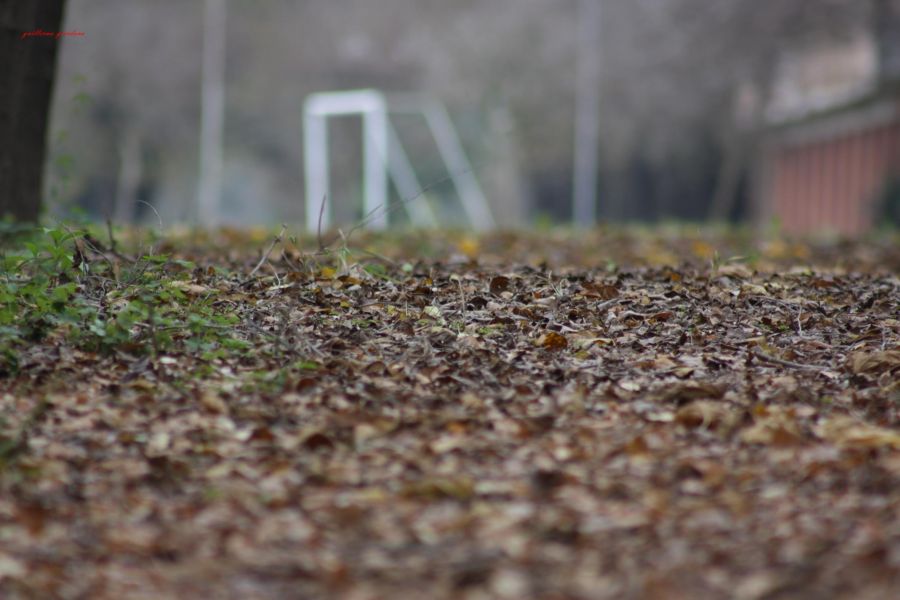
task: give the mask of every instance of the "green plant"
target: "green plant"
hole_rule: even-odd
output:
[[[122,266],[95,247],[90,234],[60,226],[35,230],[17,239],[0,256],[0,373],[14,373],[18,366],[20,353],[26,344],[55,337],[59,343],[90,351],[105,353],[121,350],[136,354],[158,354],[182,349],[191,353],[242,352],[250,345],[235,335],[234,328],[239,319],[218,309],[214,303],[215,291],[192,285],[189,279],[193,264],[163,255],[147,255]]]

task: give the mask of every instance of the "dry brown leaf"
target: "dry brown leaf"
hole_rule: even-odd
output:
[[[731,410],[720,402],[699,400],[691,402],[677,410],[675,414],[675,422],[689,428],[705,428],[710,429],[733,423],[737,418]]]
[[[793,415],[785,411],[761,411],[756,414],[756,420],[752,425],[741,432],[740,439],[746,444],[757,444],[780,447],[802,444],[804,440],[802,432]]]
[[[187,585],[194,596],[414,598],[675,597],[737,596],[757,599],[802,591],[813,597],[893,598],[897,569],[891,553],[900,474],[896,294],[897,248],[846,241],[809,246],[814,266],[792,269],[797,253],[785,243],[782,258],[747,258],[746,265],[710,264],[710,247],[729,257],[744,252],[751,241],[654,233],[640,235],[600,226],[578,237],[508,234],[478,237],[467,258],[457,255],[459,237],[428,232],[426,259],[411,235],[357,233],[353,238],[383,257],[292,248],[272,258],[258,277],[243,280],[261,253],[237,249],[242,232],[208,233],[225,253],[169,246],[171,272],[190,277],[175,301],[99,348],[78,342],[79,331],[33,320],[39,335],[0,357],[16,370],[0,372],[0,597],[179,597]],[[136,299],[131,289],[95,268],[77,287],[102,319],[114,317]],[[180,318],[199,308],[234,319],[203,333]],[[217,330],[244,342],[239,352],[218,343]],[[213,303],[195,303],[200,290],[218,290]],[[801,368],[805,365],[845,365],[842,373]],[[104,263],[85,245],[82,259],[93,267]],[[661,255],[679,268],[649,268]],[[777,361],[762,362],[755,348]]]
[[[542,336],[538,341],[539,345],[548,350],[561,350],[568,347],[568,342],[565,336],[553,331],[549,331]]]
[[[583,289],[581,295],[589,297],[597,298],[604,301],[610,300],[618,297],[619,293],[618,289],[612,285],[593,283],[595,282],[584,282],[582,285]]]
[[[459,500],[467,500],[473,496],[475,488],[473,480],[466,476],[457,476],[455,477],[427,477],[418,481],[407,484],[401,489],[401,495],[413,498],[435,499],[448,498]]]
[[[188,281],[177,280],[169,282],[169,286],[190,295],[198,296],[210,293],[213,293],[219,291]]]
[[[201,392],[200,397],[201,404],[209,411],[218,414],[228,414],[228,407],[222,398],[220,394],[212,390],[206,389]]]
[[[508,289],[510,282],[509,278],[502,276],[495,276],[490,281],[489,288],[491,293],[495,295],[499,295]]]
[[[848,364],[852,372],[857,374],[868,373],[877,374],[890,371],[896,368],[900,367],[900,350],[888,350],[868,353],[866,352],[856,352],[851,354],[848,358]]]
[[[900,432],[893,430],[868,424],[846,416],[837,416],[829,419],[824,422],[816,429],[816,433],[824,439],[843,447],[875,449],[887,449],[900,450]]]

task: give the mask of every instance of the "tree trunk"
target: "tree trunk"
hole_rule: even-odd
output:
[[[61,30],[65,0],[0,0],[0,76],[0,177],[0,217],[8,215],[19,221],[36,222],[40,214],[47,131],[58,47],[61,40],[55,34]],[[39,30],[53,35],[22,35]]]
[[[744,174],[753,172],[760,139],[766,125],[766,109],[771,101],[774,92],[777,55],[774,51],[768,51],[762,56],[754,72],[754,87],[757,97],[743,123],[738,117],[736,106],[732,106],[730,120],[724,139],[724,155],[717,174],[716,183],[708,216],[710,221],[727,221],[734,211],[737,202],[740,185]]]
[[[716,182],[709,213],[709,220],[716,222],[728,221],[738,199],[738,192],[743,171],[746,166],[745,161],[748,149],[752,144],[751,135],[739,130],[734,130],[727,133],[724,154],[717,173]]]

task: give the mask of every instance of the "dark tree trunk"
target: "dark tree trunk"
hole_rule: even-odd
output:
[[[760,58],[755,70],[754,87],[757,92],[757,99],[750,115],[744,115],[744,123],[739,122],[733,101],[729,122],[726,126],[722,161],[718,173],[708,216],[709,220],[721,222],[729,220],[732,216],[738,203],[740,186],[745,174],[755,172],[754,161],[758,152],[758,146],[765,127],[765,110],[771,101],[775,83],[775,73],[778,56],[774,50],[769,50]]]
[[[58,47],[62,40],[54,34],[61,31],[65,0],[0,0],[0,79],[0,217],[9,215],[18,221],[37,221],[40,212],[47,131]],[[55,35],[22,35],[39,30]]]

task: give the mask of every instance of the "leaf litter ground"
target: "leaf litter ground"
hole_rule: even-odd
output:
[[[161,249],[184,261],[176,286],[184,296],[229,316],[228,333],[245,345],[190,344],[197,330],[181,329],[160,349],[136,333],[133,342],[91,351],[52,333],[18,350],[17,367],[1,380],[2,435],[0,439],[0,595],[4,598],[733,598],[886,598],[900,595],[900,257],[896,241],[799,243],[680,232],[599,230],[592,233],[499,234],[480,238],[451,234],[359,236],[366,252],[308,253],[286,242],[260,262],[261,241],[236,231],[170,241]],[[80,259],[97,265],[111,256],[94,245]]]

